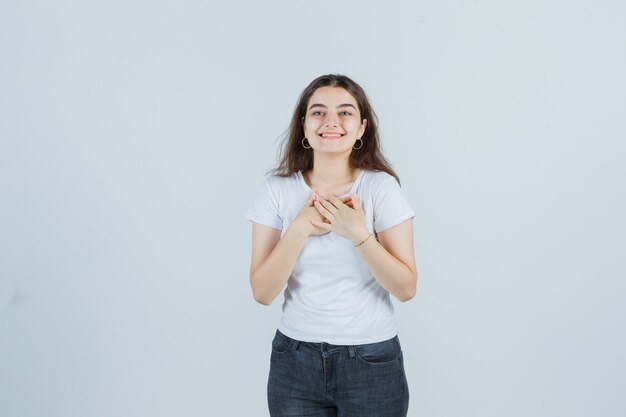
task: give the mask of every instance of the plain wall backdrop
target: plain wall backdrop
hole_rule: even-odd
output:
[[[249,284],[251,223],[244,218],[267,170],[275,164],[280,137],[287,127],[298,95],[313,78],[326,73],[345,73],[364,87],[380,120],[383,150],[400,176],[403,190],[414,210],[415,251],[419,272],[417,297],[407,303],[395,302],[411,395],[409,416],[432,417],[614,417],[626,415],[625,255],[626,103],[626,6],[621,1],[450,1],[414,2],[330,1],[230,2],[120,0],[104,2],[0,0],[0,415],[4,417],[126,417],[267,416],[266,385],[271,341],[281,313],[282,294],[269,308],[254,303]]]

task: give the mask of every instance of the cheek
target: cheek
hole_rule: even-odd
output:
[[[350,130],[359,131],[357,130],[361,127],[360,126],[359,122],[355,119],[349,119],[351,120],[346,120],[344,123],[344,127]]]
[[[316,120],[312,119],[309,119],[304,122],[304,129],[307,131],[315,131],[318,129],[319,125],[319,124]]]

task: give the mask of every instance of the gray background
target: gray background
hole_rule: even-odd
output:
[[[267,169],[274,165],[279,137],[287,127],[299,92],[314,78],[324,73],[345,73],[364,86],[380,119],[384,151],[401,177],[403,189],[415,212],[415,251],[420,275],[415,299],[396,305],[411,392],[410,416],[601,416],[625,415],[625,222],[626,6],[620,1],[441,1],[426,3],[325,2],[75,1],[0,1],[0,415],[8,417],[101,416],[267,416],[265,391],[271,340],[280,316],[281,295],[270,308],[254,303],[248,281],[251,225],[244,217]]]

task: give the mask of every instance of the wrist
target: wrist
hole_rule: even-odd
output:
[[[353,235],[350,239],[354,247],[360,244],[372,235],[367,229],[365,229]]]
[[[304,227],[300,224],[294,221],[289,225],[285,234],[288,234],[292,235],[298,239],[305,240],[307,239],[309,235]]]

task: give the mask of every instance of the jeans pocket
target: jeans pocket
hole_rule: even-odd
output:
[[[291,339],[286,336],[277,330],[274,338],[272,342],[272,351],[276,353],[284,353],[288,351],[291,344]]]
[[[397,362],[401,358],[402,352],[397,336],[385,341],[374,343],[355,346],[355,354],[361,361],[368,364],[377,365],[385,364]]]

